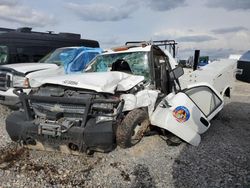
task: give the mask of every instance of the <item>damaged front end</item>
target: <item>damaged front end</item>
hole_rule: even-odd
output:
[[[59,150],[64,153],[78,154],[78,152],[100,151],[105,152],[111,151],[115,146],[115,136],[116,126],[123,109],[124,101],[111,95],[107,95],[89,91],[79,90],[58,86],[44,86],[28,95],[19,91],[18,94],[23,105],[24,111],[13,112],[6,120],[6,130],[13,141],[21,141],[24,145],[41,150]]]

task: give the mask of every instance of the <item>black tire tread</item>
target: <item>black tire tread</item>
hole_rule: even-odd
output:
[[[131,142],[131,136],[133,131],[135,127],[139,122],[148,121],[148,125],[150,124],[147,112],[141,109],[134,109],[127,114],[124,119],[121,123],[122,124],[118,125],[116,133],[116,140],[118,145],[123,148],[127,148],[133,146],[133,145]]]

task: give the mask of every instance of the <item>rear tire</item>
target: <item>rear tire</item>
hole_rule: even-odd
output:
[[[127,114],[123,120],[120,125],[118,125],[116,133],[116,140],[118,145],[123,148],[127,148],[135,145],[140,142],[150,123],[147,112],[141,109],[134,109]]]

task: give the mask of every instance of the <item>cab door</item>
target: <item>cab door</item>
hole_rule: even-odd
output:
[[[162,128],[171,132],[183,140],[195,146],[199,145],[201,139],[200,134],[204,133],[210,126],[210,121],[223,107],[223,100],[216,90],[215,90],[210,86],[205,83],[203,84],[197,84],[190,87],[175,94],[172,93],[165,97],[156,108],[151,117],[150,116],[151,124]]]

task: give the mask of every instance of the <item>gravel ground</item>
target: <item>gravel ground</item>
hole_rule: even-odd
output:
[[[5,129],[5,119],[7,116],[7,115],[12,111],[7,108],[7,107],[0,105],[0,149],[1,149],[8,145],[11,141],[11,139],[9,138]]]
[[[139,144],[129,149],[118,148],[108,154],[96,153],[92,157],[88,157],[84,154],[80,156],[67,155],[59,153],[26,150],[20,149],[18,153],[12,152],[4,161],[0,159],[0,187],[109,187],[189,187],[250,187],[250,84],[240,82],[236,82],[235,90],[231,99],[227,103],[217,119],[213,120],[211,128],[202,137],[202,142],[197,148],[184,143],[179,146],[172,147],[167,145],[165,141],[158,136],[145,137]],[[6,116],[11,111],[0,105],[0,155],[4,155],[5,149],[13,146],[5,131],[4,122]]]

